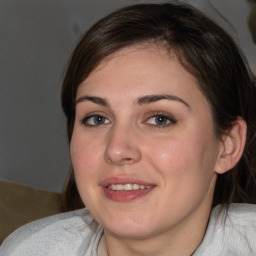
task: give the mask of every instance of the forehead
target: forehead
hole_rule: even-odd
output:
[[[166,51],[167,49],[156,45],[142,44],[143,45],[138,45],[127,47],[116,52],[102,61],[94,70],[78,87],[77,98],[82,93],[100,93],[107,94],[120,91],[124,91],[127,89],[136,91],[140,93],[144,92],[161,93],[184,93],[188,92],[193,94],[201,94],[199,88],[197,79],[188,72],[178,61],[174,53]]]

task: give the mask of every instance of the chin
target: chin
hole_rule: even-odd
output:
[[[118,217],[118,219],[112,219],[112,221],[106,220],[101,224],[105,232],[109,233],[110,234],[115,237],[121,237],[131,239],[142,239],[148,237],[152,232],[153,234],[152,226],[152,222],[147,221],[141,217],[137,218],[127,216],[123,218]]]

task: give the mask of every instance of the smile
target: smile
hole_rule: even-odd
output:
[[[108,186],[108,190],[109,189],[117,191],[127,191],[136,190],[149,189],[153,186],[148,186],[136,184],[132,184],[128,183],[129,184],[112,184]]]

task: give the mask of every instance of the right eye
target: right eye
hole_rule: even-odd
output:
[[[83,125],[88,126],[97,126],[105,124],[109,124],[110,122],[110,120],[109,120],[105,117],[101,115],[95,114],[96,115],[91,115],[86,117],[81,121]]]

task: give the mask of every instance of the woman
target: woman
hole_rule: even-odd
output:
[[[192,7],[182,4],[147,4],[128,7],[113,13],[96,23],[83,37],[73,53],[63,85],[62,104],[66,116],[72,163],[72,169],[64,193],[64,202],[66,209],[87,208],[66,213],[38,221],[21,228],[8,238],[1,249],[1,255],[92,255],[107,256],[126,255],[254,255],[256,251],[256,207],[250,203],[255,203],[255,156],[256,100],[255,78],[250,72],[233,41],[222,29]]]

